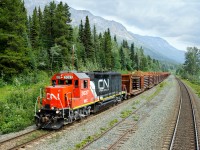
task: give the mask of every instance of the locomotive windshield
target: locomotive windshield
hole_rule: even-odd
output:
[[[71,85],[72,84],[72,80],[70,79],[66,79],[68,80],[58,80],[58,84],[61,85]]]

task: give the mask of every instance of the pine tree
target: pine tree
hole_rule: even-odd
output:
[[[105,55],[106,57],[104,50],[104,37],[103,39],[101,32],[99,35],[100,47],[100,51],[99,55],[100,59],[100,67],[103,69],[107,68],[106,67],[106,62],[105,58],[106,60]]]
[[[84,29],[83,24],[81,19],[81,22],[79,26],[79,42],[83,43],[84,41]]]
[[[130,48],[131,53],[130,57],[131,61],[131,64],[132,68],[135,68],[135,56],[134,43],[131,44],[131,50]]]
[[[40,28],[38,14],[36,6],[35,9],[34,9],[31,21],[30,25],[31,23],[30,30],[30,36],[31,44],[33,49],[37,49],[38,48],[39,40],[39,34],[40,30],[39,32]]]
[[[88,59],[89,60],[92,62],[94,62],[94,50],[92,46],[93,46],[92,43],[91,30],[88,16],[86,16],[86,18],[84,30],[84,43],[83,43],[85,47],[86,55],[86,56]]]
[[[112,54],[112,45],[110,31],[108,28],[107,32],[104,33],[104,51],[106,55],[106,59],[105,57],[106,63],[106,68],[108,69],[112,69],[114,67],[112,63],[112,57],[113,59]]]
[[[1,13],[0,22],[0,54],[1,52],[0,61],[0,70],[5,74],[8,76],[22,72],[26,67],[28,65],[29,59],[27,55],[28,48],[27,33],[27,15],[26,10],[24,6],[24,3],[21,2],[21,0],[11,0],[7,1],[0,1],[0,15]]]
[[[115,34],[114,36],[114,40],[117,44],[117,39]]]
[[[47,48],[48,52],[49,55],[50,53],[50,48],[53,47],[55,42],[54,41],[55,37],[54,33],[55,34],[54,30],[55,20],[55,15],[56,5],[54,1],[50,2],[50,4],[45,6],[43,14],[43,26],[42,28],[43,40],[45,44],[45,48]]]
[[[97,64],[100,58],[99,57],[100,46],[97,33],[96,28],[96,27],[94,24],[93,31],[93,35],[92,33],[93,39],[92,43],[93,41],[93,47],[95,55],[95,61]]]
[[[126,70],[125,56],[122,45],[120,49],[120,50],[119,54],[120,52],[120,60],[121,66],[121,70]]]

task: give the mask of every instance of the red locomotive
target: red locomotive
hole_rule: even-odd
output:
[[[87,116],[92,112],[94,113],[100,110],[110,106],[122,100],[125,96],[125,92],[122,91],[121,84],[121,74],[113,72],[83,72],[79,73],[71,72],[63,72],[56,74],[52,77],[51,82],[52,80],[52,86],[48,86],[45,90],[46,96],[42,100],[42,107],[35,115],[36,125],[41,128],[47,128],[58,129],[65,124],[71,123],[75,120],[80,119]],[[40,97],[39,102],[40,104]]]
[[[138,72],[131,74],[122,75],[116,72],[61,72],[54,75],[51,80],[52,85],[45,88],[45,97],[43,98],[38,97],[38,103],[40,106],[40,102],[42,98],[42,106],[35,114],[36,125],[40,128],[54,129],[58,129],[64,125],[71,123],[76,120],[81,119],[93,113],[111,106],[120,102],[124,99],[127,99],[127,96],[131,96],[142,92],[146,89],[151,87],[157,84],[166,78],[170,73],[146,73]]]

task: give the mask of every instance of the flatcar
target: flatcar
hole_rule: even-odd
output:
[[[51,79],[51,86],[46,86],[44,93],[45,93],[44,97],[39,96],[37,100],[38,106],[38,110],[35,114],[35,120],[37,128],[52,129],[58,129],[65,125],[88,116],[92,113],[95,113],[99,111],[121,102],[123,100],[140,93],[147,89],[152,87],[163,81],[170,73],[154,73],[152,72],[146,73],[139,71],[132,73],[126,74],[122,74],[115,72],[102,72],[98,71],[94,72],[64,72],[66,71],[55,74]]]

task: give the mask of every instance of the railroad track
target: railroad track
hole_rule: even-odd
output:
[[[30,131],[20,135],[16,136],[0,142],[0,149],[5,149],[3,150],[10,149],[8,150],[14,149],[18,149],[24,147],[24,145],[27,145],[32,142],[36,139],[43,137],[50,133],[51,132],[45,131],[34,129]]]
[[[175,119],[172,121],[170,129],[168,135],[166,139],[169,139],[164,142],[164,146],[163,149],[171,149],[169,150],[178,149],[195,149],[199,150],[199,141],[197,125],[196,120],[195,113],[193,105],[194,101],[187,86],[182,82],[178,79],[176,80],[178,81],[180,88],[180,103],[178,108],[177,115],[175,115]]]
[[[113,126],[108,129],[92,141],[88,143],[83,147],[82,146],[81,150],[94,149],[95,149],[92,145],[93,143],[98,141],[98,145],[100,146],[103,145],[103,146],[98,148],[98,149],[105,150],[110,150],[119,149],[131,136],[135,133],[137,129],[137,125],[148,116],[152,109],[153,109],[158,105],[152,105],[151,108],[149,105],[149,101],[143,103],[138,109],[134,111],[127,117],[123,119],[117,123]],[[150,107],[147,112],[146,112],[137,119],[135,119],[136,114],[138,112],[144,107]],[[103,141],[107,141],[107,143],[100,141],[104,138],[108,140],[105,140]]]

